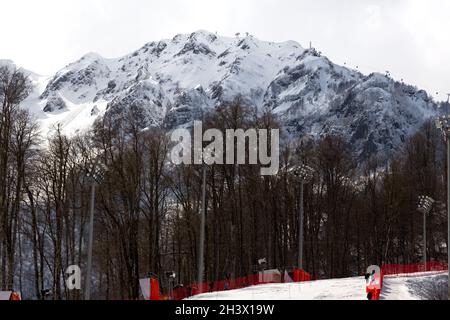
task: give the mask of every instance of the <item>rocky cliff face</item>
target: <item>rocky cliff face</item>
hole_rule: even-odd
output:
[[[118,116],[129,109],[140,114],[142,127],[162,125],[172,128],[186,124],[201,116],[202,112],[241,95],[244,101],[260,110],[270,110],[279,117],[281,123],[290,136],[309,135],[316,137],[332,133],[344,136],[354,147],[360,157],[364,158],[373,153],[389,152],[420,127],[425,120],[436,114],[436,105],[425,92],[380,74],[363,75],[357,71],[336,65],[313,49],[306,50],[295,42],[276,43],[261,41],[249,35],[243,38],[226,38],[204,31],[199,31],[188,35],[177,35],[172,39],[149,43],[133,53],[118,59],[107,59],[95,54],[89,54],[64,68],[51,78],[39,77],[35,78],[37,94],[25,102],[26,106],[36,113],[45,129],[61,122],[68,132],[75,132],[89,127],[99,117],[109,114]]]

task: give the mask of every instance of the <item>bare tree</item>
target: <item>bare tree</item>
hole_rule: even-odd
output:
[[[27,97],[31,89],[30,81],[21,71],[9,66],[1,66],[0,71],[0,102],[1,106],[0,113],[0,267],[1,271],[0,278],[0,284],[3,289],[11,289],[14,285],[15,253],[20,205],[22,198],[22,189],[25,177],[25,165],[27,154],[33,143],[34,133],[34,127],[28,114],[19,108],[20,103]]]

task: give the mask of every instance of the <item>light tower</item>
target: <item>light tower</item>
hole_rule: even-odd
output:
[[[448,258],[448,267],[449,271],[448,276],[448,298],[450,301],[450,115],[447,115],[440,117],[436,120],[436,124],[437,128],[443,132],[447,145],[447,204],[448,226],[448,240],[447,244]],[[447,107],[450,99],[450,93],[449,95],[449,99],[447,102]]]
[[[206,186],[207,170],[206,165],[203,161],[202,170],[202,193],[200,213],[200,226],[199,243],[198,266],[197,275],[198,273],[198,287],[201,293],[203,293],[203,286],[202,288],[204,277],[204,261],[205,235],[206,229],[205,231],[206,223]]]
[[[88,243],[87,258],[87,268],[85,284],[85,300],[90,300],[91,288],[92,257],[93,245],[94,220],[95,198],[95,190],[96,184],[100,184],[103,179],[103,173],[108,169],[102,164],[91,164],[87,169],[87,176],[92,179],[91,190],[90,214],[89,225]]]
[[[428,196],[420,196],[419,198],[418,211],[419,211],[424,214],[423,215],[423,261],[425,270],[423,271],[428,271],[426,270],[427,260],[427,242],[426,225],[427,227],[426,220],[427,216],[430,212],[435,201],[435,200]]]
[[[303,249],[304,227],[303,223],[304,217],[304,185],[310,182],[313,178],[314,173],[314,169],[304,164],[297,167],[293,170],[294,175],[298,177],[300,181],[299,200],[298,228],[298,268],[303,270]]]

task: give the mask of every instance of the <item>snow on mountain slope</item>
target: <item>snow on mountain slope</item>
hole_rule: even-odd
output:
[[[362,158],[370,154],[382,151],[390,152],[418,129],[425,119],[432,117],[436,112],[436,106],[424,91],[418,90],[411,86],[396,82],[390,78],[380,74],[363,75],[336,65],[312,49],[307,51],[300,57],[295,65],[285,69],[271,84],[267,92],[265,103],[279,115],[288,131],[294,134],[303,133],[322,136],[328,134],[342,135],[347,139]]]
[[[356,277],[352,278],[323,280],[299,283],[273,284],[254,286],[243,289],[209,293],[191,297],[190,300],[366,300],[365,281],[364,277]],[[391,276],[385,277],[384,284],[380,300],[413,300],[430,299],[434,290],[432,284],[438,281],[445,282],[444,289],[447,287],[447,276],[446,272],[431,272],[425,273]]]
[[[408,136],[416,131],[426,119],[436,114],[436,104],[422,91],[379,74],[364,75],[355,70],[336,65],[313,49],[305,49],[295,42],[276,43],[259,40],[250,35],[237,38],[220,37],[207,31],[198,31],[190,34],[180,34],[171,39],[148,43],[135,52],[117,59],[106,59],[97,54],[89,53],[77,61],[68,65],[51,78],[37,77],[35,94],[23,104],[38,115],[45,133],[57,123],[62,123],[67,133],[74,133],[90,127],[98,117],[108,114],[118,116],[130,110],[142,114],[142,127],[160,125],[171,128],[186,124],[201,116],[203,110],[207,110],[241,95],[245,103],[262,111],[270,110],[277,115],[289,135],[297,136],[306,134],[316,137],[332,133],[342,135],[351,143],[362,159],[373,153],[393,150]]]

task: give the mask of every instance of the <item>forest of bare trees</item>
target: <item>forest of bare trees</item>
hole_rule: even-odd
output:
[[[55,127],[50,138],[44,140],[30,114],[18,107],[30,92],[30,83],[20,71],[1,67],[0,75],[0,289],[16,289],[29,299],[41,299],[43,290],[51,290],[53,299],[82,299],[82,292],[66,290],[65,271],[69,265],[78,265],[84,270],[86,263],[87,230],[91,184],[96,183],[93,261],[93,297],[101,299],[136,299],[140,298],[139,279],[151,273],[160,276],[163,284],[165,271],[176,271],[178,283],[189,284],[196,281],[202,179],[201,166],[174,166],[168,157],[171,147],[169,131],[164,128],[141,129],[139,115],[130,110],[119,116],[104,117],[88,132],[70,137],[65,135],[62,127]],[[352,146],[340,137],[328,136],[317,139],[290,139],[282,148],[280,172],[275,176],[261,176],[258,165],[215,165],[207,167],[205,279],[211,281],[222,279],[227,275],[235,277],[248,275],[253,272],[258,259],[266,258],[269,266],[283,270],[296,266],[297,256],[299,181],[287,168],[304,162],[315,169],[314,180],[305,186],[305,233],[304,268],[315,278],[343,277],[363,274],[369,264],[410,263],[421,261],[422,217],[417,210],[418,195],[428,195],[437,200],[428,222],[428,260],[446,260],[445,153],[441,135],[430,122],[405,142],[389,161],[374,156],[361,163],[352,151]],[[271,114],[258,114],[254,109],[243,106],[238,99],[217,108],[205,117],[204,126],[221,130],[243,128],[275,128],[279,125]],[[92,164],[104,169],[95,183],[87,173]]]

